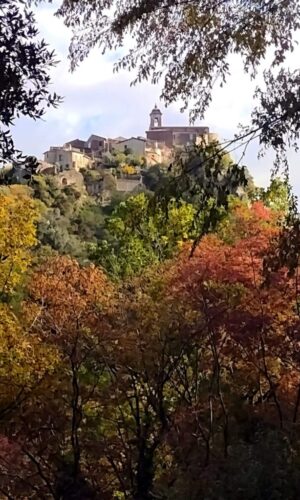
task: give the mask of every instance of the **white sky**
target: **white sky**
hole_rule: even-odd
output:
[[[53,15],[59,2],[54,0],[52,4],[41,4],[35,12],[40,32],[51,48],[55,50],[59,64],[52,71],[52,88],[60,95],[64,96],[64,102],[59,108],[48,111],[41,122],[23,118],[16,121],[13,133],[17,147],[27,154],[35,155],[39,158],[43,158],[43,153],[51,145],[60,145],[69,140],[77,138],[87,139],[91,133],[112,137],[121,136],[144,135],[149,125],[149,113],[156,102],[162,108],[164,124],[173,125],[188,124],[188,115],[179,113],[180,105],[173,105],[166,109],[159,101],[160,88],[146,83],[133,87],[129,87],[133,76],[126,72],[113,74],[114,54],[103,55],[95,49],[74,73],[69,72],[68,49],[71,33],[64,25],[62,21]],[[218,133],[222,139],[230,139],[236,131],[239,123],[247,124],[253,104],[253,92],[255,85],[244,74],[238,58],[233,58],[232,63],[232,75],[224,89],[215,90],[212,104],[201,124],[209,126],[211,131]],[[268,155],[261,159],[257,159],[257,145],[252,144],[243,160],[259,185],[268,185],[272,163],[272,156]],[[291,178],[296,194],[300,197],[300,182],[299,153],[290,152]],[[289,62],[293,67],[300,59],[300,45]],[[240,156],[238,151],[236,157]]]

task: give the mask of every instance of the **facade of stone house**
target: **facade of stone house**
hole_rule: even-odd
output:
[[[60,171],[71,169],[76,169],[74,170],[80,171],[80,169],[88,169],[93,167],[93,161],[91,157],[85,153],[73,148],[66,149],[63,147],[50,147],[50,149],[44,153],[44,161],[51,164],[59,166]]]
[[[96,135],[92,134],[88,139],[86,142],[87,148],[91,151],[92,155],[94,153],[101,153],[108,150],[108,143],[107,139],[101,136]]]
[[[142,178],[141,176],[138,178],[133,179],[127,178],[120,178],[116,179],[116,191],[125,193],[129,193],[133,191],[140,186],[142,186]]]
[[[159,164],[165,164],[170,162],[173,154],[173,150],[165,145],[164,143],[160,143],[156,141],[149,141],[148,139],[145,151],[145,155],[146,163],[148,167]]]
[[[169,148],[173,148],[177,146],[187,146],[196,143],[199,137],[208,136],[209,134],[209,128],[205,126],[164,126],[162,122],[162,113],[156,105],[150,114],[150,124],[149,129],[146,133],[146,136],[149,141],[154,142],[162,143]]]
[[[126,150],[130,150],[131,153],[138,156],[144,156],[145,152],[146,144],[146,139],[138,137],[131,137],[131,138],[123,140],[119,142],[114,145],[114,150],[122,152],[126,152]]]
[[[66,142],[63,146],[64,149],[76,149],[82,152],[88,153],[89,155],[90,151],[90,150],[87,145],[87,142],[83,140],[79,139],[74,139],[76,140],[73,140]]]
[[[84,153],[88,154],[92,156],[102,153],[109,150],[109,140],[104,137],[93,134],[86,140],[77,139],[66,142],[63,146],[64,149],[76,149]]]

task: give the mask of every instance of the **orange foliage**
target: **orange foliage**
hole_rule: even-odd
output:
[[[89,405],[93,406],[101,379],[105,362],[110,354],[110,315],[114,308],[115,290],[102,271],[92,266],[83,268],[76,261],[66,257],[60,257],[48,260],[33,276],[28,288],[29,296],[23,306],[23,311],[29,329],[42,340],[44,345],[50,347],[54,345],[57,349],[59,361],[52,372],[46,374],[22,405],[21,419],[18,411],[10,418],[14,425],[14,440],[28,466],[21,471],[8,469],[12,479],[13,495],[17,495],[16,485],[20,484],[23,488],[22,494],[30,494],[34,488],[38,487],[39,497],[62,498],[56,491],[61,491],[66,495],[71,495],[74,491],[78,492],[78,498],[88,498],[84,474],[80,437],[86,425],[85,413]],[[38,473],[36,478],[34,472],[38,467]]]
[[[252,464],[252,443],[258,438],[257,421],[267,436],[268,429],[292,429],[291,422],[297,423],[300,403],[300,325],[297,274],[290,276],[285,268],[271,272],[266,281],[264,260],[279,232],[278,215],[257,202],[250,207],[238,202],[216,234],[204,237],[191,257],[187,247],[175,261],[158,268],[152,268],[116,289],[102,271],[92,266],[84,268],[68,257],[51,259],[35,273],[29,286],[29,296],[24,305],[28,328],[48,346],[56,345],[60,361],[30,396],[13,418],[13,441],[0,438],[9,460],[20,449],[28,468],[4,471],[0,452],[0,466],[12,497],[20,495],[16,483],[20,478],[45,496],[71,498],[75,491],[78,498],[90,498],[84,488],[91,485],[104,498],[152,498],[152,491],[167,491],[168,498],[202,498],[207,491],[208,484],[214,489],[218,477],[224,475],[227,483],[226,465],[239,450],[245,450],[247,465]],[[185,481],[187,473],[198,489]],[[255,474],[261,461],[254,459]],[[39,478],[35,479],[36,462],[39,467]]]
[[[238,206],[234,212],[226,233],[239,235],[231,245],[214,235],[205,236],[192,257],[185,253],[178,259],[169,272],[169,287],[174,300],[189,304],[191,308],[198,312],[198,335],[202,342],[207,341],[217,357],[212,362],[222,365],[222,377],[230,373],[232,378],[232,389],[237,390],[240,397],[247,397],[254,401],[270,398],[276,404],[281,426],[285,411],[291,416],[294,411],[297,391],[300,382],[299,333],[299,317],[297,305],[298,289],[297,280],[288,276],[286,268],[270,275],[267,284],[264,273],[264,259],[280,229],[276,224],[276,215],[259,203],[255,203],[252,207]],[[288,403],[283,410],[281,403]]]
[[[82,268],[77,262],[68,257],[57,257],[49,261],[35,273],[29,285],[30,300],[27,304],[27,315],[29,312],[29,320],[33,322],[33,328],[38,330],[48,342],[72,344],[78,335],[86,336],[94,334],[97,330],[97,334],[104,339],[108,329],[105,319],[114,300],[114,289],[102,271],[93,266]],[[98,328],[101,323],[101,329]]]

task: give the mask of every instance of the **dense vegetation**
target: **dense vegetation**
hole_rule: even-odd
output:
[[[205,215],[197,212],[203,193],[189,194],[187,183],[182,198],[162,198],[155,192],[137,193],[118,203],[115,208],[101,207],[96,200],[70,186],[57,186],[53,178],[35,176],[31,186],[1,186],[0,203],[1,250],[0,345],[0,491],[4,498],[105,499],[121,498],[148,499],[221,499],[295,499],[300,491],[298,468],[300,457],[299,434],[300,369],[298,356],[299,304],[297,271],[280,264],[279,254],[280,236],[289,204],[288,190],[282,181],[274,179],[267,190],[256,189],[250,181],[239,195],[228,195],[226,205],[219,205],[213,228],[204,236]],[[216,198],[205,203],[209,215]],[[171,187],[174,174],[164,172]],[[152,173],[161,178],[156,166]]]
[[[33,164],[27,187],[5,182],[0,189],[0,493],[4,499],[195,500],[294,500],[300,497],[300,372],[299,339],[300,332],[299,281],[300,224],[287,183],[275,177],[267,190],[256,188],[246,168],[234,163],[219,144],[214,144],[178,155],[167,170],[157,165],[144,173],[145,190],[119,200],[116,196],[108,208],[77,186],[60,186],[53,177],[37,176]],[[195,114],[201,114],[210,100],[212,85],[218,78],[224,82],[229,71],[227,56],[234,52],[242,56],[245,71],[254,74],[271,45],[275,48],[273,62],[265,75],[266,91],[257,90],[258,107],[253,112],[251,125],[242,135],[241,141],[259,136],[261,142],[281,152],[299,135],[299,71],[290,72],[281,67],[293,46],[294,30],[300,27],[298,0],[220,0],[128,2],[63,0],[60,13],[77,32],[70,50],[74,65],[97,43],[106,48],[121,46],[129,31],[140,50],[132,50],[118,65],[138,69],[138,79],[161,77],[160,67],[165,67],[163,95],[168,103],[180,96],[187,102],[196,97]],[[48,70],[54,61],[44,42],[38,42],[34,18],[23,1],[0,0],[0,60],[1,66],[0,131],[0,163],[16,157],[9,129],[14,118],[23,114],[38,119],[47,105],[55,105],[59,98],[48,94]],[[135,160],[128,151],[119,175],[135,175]],[[117,170],[124,159],[113,155],[105,160]],[[98,181],[97,172],[85,173],[85,182]]]

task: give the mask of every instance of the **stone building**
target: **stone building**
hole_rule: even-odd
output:
[[[161,143],[169,148],[173,148],[177,146],[186,146],[197,143],[199,141],[199,137],[205,137],[209,138],[209,128],[204,126],[171,126],[163,125],[162,118],[162,113],[156,104],[150,115],[150,124],[149,129],[146,133],[147,140],[153,143]]]
[[[81,152],[91,155],[91,156],[103,153],[103,152],[108,151],[108,140],[104,137],[93,134],[85,141],[81,139],[77,139],[69,141],[63,145],[63,149],[77,149]]]
[[[173,156],[174,152],[171,148],[167,147],[164,143],[155,142],[151,141],[147,141],[147,143],[145,151],[145,155],[146,163],[148,167],[159,164],[166,164],[170,162]]]
[[[70,145],[69,147],[50,147],[50,149],[44,153],[44,161],[51,164],[59,166],[60,171],[64,170],[73,169],[80,171],[80,169],[88,169],[93,166],[93,162],[91,157],[86,153],[74,148]]]
[[[144,156],[145,152],[146,144],[146,139],[145,139],[141,137],[131,137],[131,138],[119,141],[120,142],[115,143],[114,148],[114,150],[127,153],[126,152],[126,150],[137,156]]]
[[[93,154],[97,153],[100,154],[103,152],[108,151],[108,143],[107,139],[101,136],[96,135],[92,134],[88,139],[86,143],[88,150]]]
[[[134,179],[126,178],[120,178],[116,179],[116,191],[125,193],[129,193],[133,191],[137,188],[141,186],[142,186],[142,178],[140,175],[139,177]]]
[[[76,149],[82,152],[89,153],[90,153],[90,149],[88,148],[87,143],[86,141],[79,139],[76,139],[69,141],[63,145],[63,148],[66,149]]]

